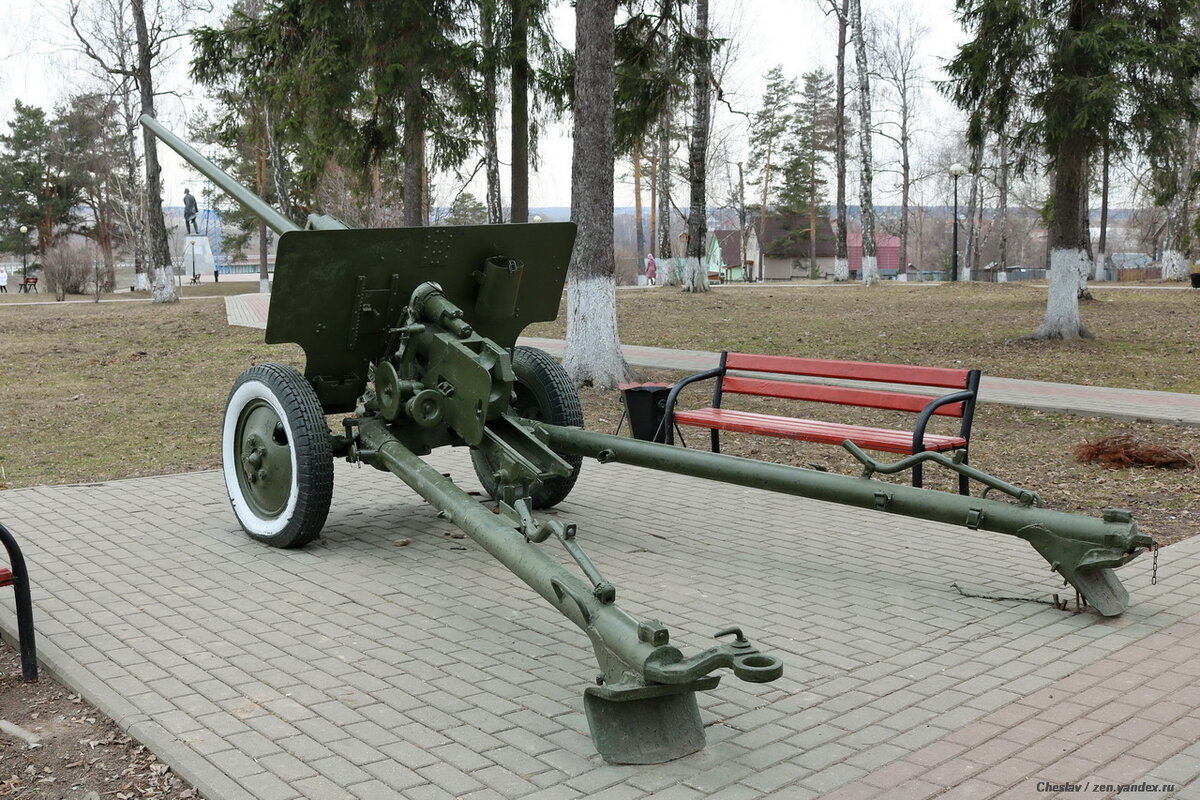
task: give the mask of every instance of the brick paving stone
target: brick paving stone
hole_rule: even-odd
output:
[[[274,774],[259,772],[242,779],[241,783],[254,796],[263,800],[290,800],[299,796],[293,785],[288,781]]]
[[[348,790],[325,777],[320,775],[312,777],[301,779],[293,783],[294,787],[298,789],[305,798],[322,798],[322,800],[353,800],[353,796]]]
[[[159,728],[182,732],[175,746],[230,776],[260,781],[263,798],[284,783],[291,797],[367,797],[383,788],[405,797],[636,797],[667,792],[706,797],[925,796],[932,790],[977,797],[1012,780],[1031,797],[1033,781],[1071,766],[1173,776],[1183,785],[1200,774],[1200,757],[1189,744],[1200,737],[1200,615],[1183,615],[1195,576],[1169,576],[1150,588],[1143,558],[1121,570],[1134,603],[1120,620],[958,598],[946,587],[948,574],[994,593],[1057,591],[1041,560],[1023,542],[895,517],[880,525],[873,513],[732,487],[704,487],[709,504],[670,499],[697,496],[697,482],[684,477],[654,474],[662,505],[613,503],[612,497],[641,497],[649,472],[621,466],[590,467],[561,513],[581,523],[587,550],[604,569],[621,572],[621,602],[638,615],[662,617],[687,652],[706,646],[713,629],[734,621],[747,625],[756,641],[785,659],[785,679],[770,685],[743,684],[730,676],[700,700],[710,740],[707,750],[669,765],[613,768],[597,759],[582,714],[581,690],[595,671],[588,641],[468,540],[454,552],[443,522],[392,478],[338,466],[335,501],[323,539],[301,553],[266,550],[237,533],[215,472],[79,487],[43,487],[0,494],[0,518],[13,521],[46,576],[34,597],[47,621],[46,645],[86,668],[129,705],[128,720],[156,718]],[[810,552],[830,535],[857,545],[828,551],[828,563],[813,565]],[[443,471],[471,476],[462,454],[434,455]],[[1184,564],[1200,543],[1183,542],[1163,552]],[[0,595],[0,625],[11,626],[11,602]],[[897,536],[921,546],[894,559]],[[331,569],[342,579],[337,593],[326,587]],[[822,519],[821,528],[794,525],[796,519]],[[404,549],[392,544],[398,531],[413,542]],[[669,539],[647,541],[647,525]],[[150,508],[128,513],[132,497]],[[688,534],[717,528],[721,537]]]
[[[300,778],[313,776],[318,773],[311,765],[288,753],[281,752],[258,758],[257,763],[269,771],[278,778],[289,783]]]

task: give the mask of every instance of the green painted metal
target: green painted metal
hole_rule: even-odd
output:
[[[588,635],[602,673],[584,695],[588,721],[597,750],[612,763],[657,763],[685,755],[704,747],[704,736],[694,692],[715,688],[720,678],[709,674],[720,668],[731,668],[735,676],[754,682],[772,681],[782,675],[782,662],[757,650],[735,628],[717,634],[738,634],[735,642],[718,644],[688,658],[669,642],[669,630],[657,620],[638,620],[615,604],[616,591],[578,551],[572,553],[585,573],[583,579],[552,558],[537,544],[555,534],[565,544],[574,538],[574,528],[556,520],[537,522],[520,500],[515,508],[502,503],[501,514],[494,514],[403,445],[380,418],[363,418],[357,422],[358,460],[391,471]]]
[[[305,377],[317,396],[308,400],[317,439],[325,432],[319,413],[355,412],[330,442],[333,453],[395,474],[589,636],[601,674],[585,694],[585,710],[594,741],[604,759],[618,763],[655,763],[697,751],[705,743],[695,693],[717,687],[719,668],[751,683],[779,679],[782,662],[759,651],[735,626],[714,633],[723,641],[685,658],[659,620],[634,618],[616,604],[617,588],[584,552],[576,524],[534,515],[535,498],[549,506],[565,497],[578,473],[578,456],[621,462],[1026,538],[1100,614],[1120,614],[1129,598],[1113,571],[1155,543],[1139,532],[1126,512],[1109,512],[1101,521],[1044,509],[1035,495],[939,454],[923,454],[885,465],[850,447],[866,468],[861,479],[598,434],[530,418],[547,416],[549,401],[560,421],[578,414],[578,399],[564,372],[549,359],[520,360],[521,369],[540,376],[536,386],[522,385],[513,369],[513,347],[526,325],[556,317],[575,235],[572,223],[371,230],[349,230],[334,218],[312,215],[302,231],[149,118],[142,118],[146,126],[281,234],[266,340],[298,343],[308,356]],[[284,518],[292,498],[291,449],[274,408],[266,402],[248,404],[232,426],[235,487],[270,525]],[[1015,502],[947,494],[872,480],[870,476],[909,468],[931,459],[1014,498]],[[486,508],[419,457],[442,445],[470,446],[477,471],[495,488],[495,508]],[[571,569],[545,551],[557,541],[573,563]]]
[[[583,631],[591,641],[601,672],[584,699],[593,739],[604,759],[623,763],[653,763],[694,752],[705,744],[695,693],[718,685],[714,671],[725,667],[744,680],[763,683],[782,676],[782,662],[757,650],[735,627],[717,634],[736,636],[688,657],[669,643],[669,631],[660,621],[636,619],[615,604],[617,591],[581,548],[576,524],[533,516],[534,494],[557,481],[568,490],[578,469],[544,444],[515,412],[542,415],[538,394],[553,391],[554,407],[578,409],[578,399],[565,375],[550,374],[555,388],[522,386],[516,379],[512,353],[519,333],[532,322],[556,318],[575,235],[573,223],[348,231],[335,219],[312,215],[303,231],[146,116],[142,122],[212,180],[281,233],[266,338],[268,343],[296,342],[306,351],[306,377],[325,413],[356,411],[330,445],[335,454],[393,472]],[[286,520],[293,491],[291,447],[274,406],[258,400],[241,409],[229,435],[237,491],[269,527]],[[498,489],[495,510],[489,510],[418,456],[446,444],[474,447]],[[552,538],[559,542],[579,570],[573,572],[540,547]]]
[[[328,414],[352,411],[368,383],[370,365],[382,356],[418,285],[435,281],[450,303],[470,314],[472,330],[501,348],[510,349],[526,325],[556,318],[575,234],[573,223],[524,224],[397,229],[300,231],[280,237],[266,339],[268,343],[297,342],[307,355],[306,374]],[[495,315],[476,312],[477,300],[484,296],[510,298],[511,313]],[[524,267],[513,271],[488,269],[489,261],[498,257]]]
[[[1098,519],[1041,508],[1032,501],[1037,496],[1012,487],[1018,497],[1027,497],[1029,501],[1012,503],[981,497],[950,494],[907,486],[693,450],[552,425],[534,424],[534,430],[555,450],[594,458],[604,463],[624,463],[890,513],[1017,536],[1029,542],[1091,606],[1104,616],[1120,615],[1128,606],[1128,594],[1113,571],[1156,545],[1152,537],[1139,533],[1128,512],[1113,510]],[[897,471],[876,463],[875,471]]]
[[[252,213],[260,217],[273,230],[278,234],[300,230],[299,226],[277,211],[247,188],[243,186],[189,145],[184,142],[172,133],[151,116],[144,114],[138,119],[142,125],[152,131],[155,135],[211,181],[236,200]]]
[[[286,506],[291,492],[293,472],[288,443],[283,434],[283,426],[279,416],[271,405],[261,400],[247,406],[237,424],[234,454],[238,464],[238,479],[245,498],[257,514],[264,517],[278,516]]]

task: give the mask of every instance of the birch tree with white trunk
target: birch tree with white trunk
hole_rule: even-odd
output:
[[[683,285],[684,291],[693,293],[710,291],[705,259],[707,240],[707,160],[710,114],[711,51],[708,24],[708,0],[696,0],[696,52],[693,80],[693,117],[689,148],[690,208],[688,222],[688,262]]]
[[[885,99],[885,111],[890,111],[889,119],[879,125],[879,134],[893,142],[899,152],[901,207],[899,225],[899,269],[903,274],[909,261],[909,225],[911,190],[915,180],[912,173],[911,154],[916,123],[916,113],[925,79],[922,73],[921,46],[930,29],[918,19],[916,10],[911,4],[905,3],[881,19],[880,29],[872,41],[880,82],[888,89]]]
[[[1003,0],[957,0],[957,15],[970,39],[945,67],[950,78],[944,85],[957,105],[970,113],[969,138],[979,144],[985,131],[1001,131],[1011,120],[1018,97],[1029,97],[1029,116],[1014,135],[1024,142],[1039,145],[1054,183],[1048,211],[1049,286],[1046,315],[1033,337],[1044,339],[1073,339],[1090,336],[1079,313],[1079,281],[1092,270],[1085,216],[1089,181],[1088,162],[1105,141],[1135,141],[1148,153],[1161,155],[1180,122],[1193,123],[1200,119],[1200,104],[1192,91],[1200,77],[1200,3],[1191,0],[1085,0],[1040,6]]]
[[[849,0],[825,0],[824,8],[825,14],[833,14],[837,21],[837,44],[834,76],[836,85],[835,96],[835,147],[834,164],[836,180],[836,206],[830,209],[830,220],[835,239],[834,280],[840,282],[849,280],[846,196],[847,140],[845,98],[846,51],[849,22]]]
[[[1197,184],[1195,174],[1197,158],[1198,128],[1195,122],[1184,126],[1185,131],[1172,150],[1169,166],[1160,173],[1167,197],[1165,235],[1161,263],[1163,280],[1187,280],[1190,271],[1188,253],[1191,236],[1191,227],[1194,217],[1194,201]]]
[[[572,193],[572,219],[579,228],[568,272],[566,333],[563,366],[577,385],[590,385],[601,390],[612,390],[630,374],[621,352],[616,313],[613,207],[614,185],[614,27],[617,0],[578,0],[576,7],[576,66],[573,124]]]
[[[135,94],[138,113],[156,117],[154,74],[163,61],[167,43],[178,35],[184,23],[183,10],[170,15],[159,0],[152,0],[148,10],[145,0],[118,0],[85,4],[84,0],[72,0],[68,7],[69,22],[84,54],[107,76],[110,84]],[[141,130],[144,177],[138,192],[142,215],[138,228],[144,235],[142,246],[146,261],[146,272],[137,276],[138,288],[143,288],[148,274],[152,282],[148,287],[154,303],[173,303],[179,300],[162,211],[161,169],[158,158],[157,139],[147,128]],[[130,130],[129,137],[135,138],[134,130]]]
[[[860,163],[860,211],[862,223],[861,280],[865,285],[877,285],[880,281],[877,263],[875,235],[876,223],[873,202],[873,160],[870,74],[866,49],[867,36],[863,25],[862,0],[850,0],[850,13],[855,32],[855,54],[858,84]]]

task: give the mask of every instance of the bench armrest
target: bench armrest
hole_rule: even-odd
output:
[[[976,390],[963,390],[935,398],[920,412],[914,428],[913,441],[913,454],[924,450],[923,440],[927,424],[937,408],[957,402],[962,402],[966,403],[975,399],[977,394]],[[967,439],[965,431],[963,435]]]
[[[689,376],[673,385],[667,397],[663,422],[665,429],[665,443],[673,446],[674,420],[674,415],[673,411],[680,391],[685,387],[693,383],[721,376],[726,372],[724,365],[709,370]]]

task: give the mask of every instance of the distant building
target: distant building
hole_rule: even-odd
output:
[[[751,226],[762,261],[762,277],[766,280],[787,280],[812,277],[813,265],[810,259],[809,220],[807,216],[793,216],[776,215],[767,218],[761,243],[757,241],[758,226],[755,221]],[[816,219],[817,236],[815,265],[817,278],[826,278],[832,276],[836,242],[829,219],[823,215]],[[753,266],[757,278],[759,266],[755,258]]]
[[[724,229],[711,231],[712,237],[716,239],[719,247],[725,279],[736,281],[744,280],[745,267],[741,251],[741,238],[740,231],[733,229]],[[744,260],[750,261],[749,242],[747,242],[747,252]]]
[[[881,277],[886,278],[895,277],[900,267],[899,261],[900,237],[878,232],[875,236],[877,265]],[[849,268],[853,277],[861,277],[862,261],[862,232],[847,232],[847,239],[848,258]]]

